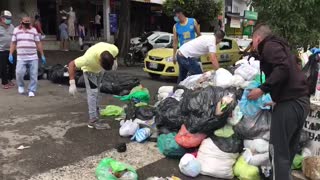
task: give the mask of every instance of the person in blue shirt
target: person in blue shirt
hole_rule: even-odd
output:
[[[177,61],[176,58],[177,48],[181,46],[187,42],[196,38],[196,37],[201,35],[200,31],[200,27],[196,20],[194,18],[190,18],[186,17],[182,9],[178,7],[174,11],[175,14],[174,19],[176,23],[173,28],[173,36],[174,34],[173,43],[173,62],[175,65]],[[187,71],[181,70],[182,66],[181,67],[179,62],[178,61],[180,71],[179,72],[179,77],[183,76],[183,75],[180,74],[183,72],[189,73]],[[179,78],[180,80],[177,81],[181,81],[181,79]]]

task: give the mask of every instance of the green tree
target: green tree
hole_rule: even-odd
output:
[[[287,39],[293,47],[297,46],[301,46],[306,47],[309,45],[314,46],[318,44],[320,39],[320,19],[319,15],[320,9],[320,0],[254,0],[253,5],[255,9],[259,14],[258,21],[266,23],[270,25],[275,33]]]
[[[165,14],[169,16],[173,16],[174,15],[173,11],[176,7],[180,7],[183,8],[187,16],[192,17],[198,20],[199,22],[200,23],[205,22],[209,22],[215,20],[221,12],[222,6],[222,1],[210,0],[166,0],[163,6]]]

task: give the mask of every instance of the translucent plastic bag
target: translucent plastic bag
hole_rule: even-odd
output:
[[[186,152],[186,150],[177,144],[175,140],[176,133],[170,133],[168,134],[162,134],[158,137],[157,144],[158,148],[161,153],[167,157],[174,158],[179,158],[183,156]]]
[[[235,75],[239,75],[245,79],[245,80],[250,81],[254,79],[254,77],[260,72],[257,69],[252,66],[248,64],[245,63],[240,66],[240,67],[235,70]]]
[[[150,137],[152,133],[150,128],[140,128],[142,129],[138,129],[135,133],[131,139],[132,140],[134,140],[140,143],[145,141],[146,140]]]
[[[234,175],[240,180],[260,180],[259,169],[258,167],[250,165],[244,160],[243,156],[240,156],[237,161],[233,169],[234,171]]]
[[[96,169],[96,176],[98,180],[138,180],[138,174],[137,174],[135,169],[132,167],[124,163],[119,162],[111,158],[106,158],[102,160],[101,160],[97,168]]]
[[[226,138],[224,137],[219,137],[212,135],[214,136],[210,136],[210,137],[215,145],[222,151],[228,153],[240,153],[242,151],[243,147],[243,143],[236,135],[232,135],[232,136]]]
[[[271,114],[268,110],[263,110],[257,113],[257,115],[253,117],[244,116],[242,120],[235,126],[234,127],[234,131],[245,139],[260,139],[258,138],[269,140],[268,136],[270,128],[271,122]]]
[[[270,109],[270,106],[265,106],[265,104],[273,102],[272,101],[270,94],[266,94],[261,96],[259,99],[255,100],[250,100],[246,97],[249,95],[251,89],[253,89],[259,87],[260,83],[256,82],[257,81],[252,81],[249,86],[245,90],[239,103],[240,109],[242,113],[246,116],[255,116],[260,110],[265,109]]]
[[[233,80],[234,80],[233,76],[228,70],[221,68],[219,68],[215,73],[214,82],[215,86],[217,86],[225,88],[229,87],[233,85]]]
[[[185,154],[181,159],[179,164],[179,168],[182,173],[187,176],[194,177],[198,176],[200,174],[201,170],[201,165],[199,161],[191,154]]]
[[[197,133],[193,134],[189,132],[188,131],[185,126],[186,125],[182,125],[180,130],[175,138],[176,142],[181,146],[185,148],[191,148],[198,147],[201,143],[206,137],[206,135],[201,133]]]
[[[120,126],[119,132],[120,136],[125,137],[133,136],[139,128],[139,125],[135,122],[134,122],[131,120],[124,121],[122,121],[120,122],[121,128]]]

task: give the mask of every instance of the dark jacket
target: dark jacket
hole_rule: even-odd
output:
[[[258,48],[258,52],[260,56],[260,69],[265,73],[266,77],[266,82],[259,87],[266,93],[270,93],[274,102],[279,102],[296,99],[304,96],[308,96],[308,89],[307,82],[304,75],[301,70],[299,70],[296,62],[295,57],[291,52],[288,44],[283,40],[275,36],[268,36],[259,44]]]

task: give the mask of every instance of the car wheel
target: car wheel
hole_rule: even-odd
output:
[[[153,79],[159,79],[160,77],[160,75],[159,74],[149,73],[149,76]]]

